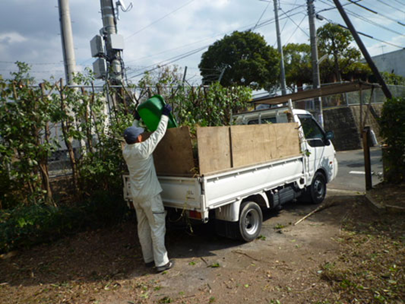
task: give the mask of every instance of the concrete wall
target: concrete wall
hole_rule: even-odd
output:
[[[373,104],[371,107],[371,111],[368,111],[368,107],[365,105],[363,105],[363,112],[362,117],[363,121],[367,114],[366,124],[365,122],[365,126],[370,126],[371,128],[374,132],[377,138],[378,143],[381,143],[382,139],[379,134],[380,128],[379,130],[379,125],[375,116],[380,116],[381,111],[382,107],[382,104]],[[361,132],[362,126],[360,126],[360,106],[351,106],[350,108],[353,114],[357,129]]]
[[[360,139],[360,133],[359,133],[350,107],[337,107],[339,108],[326,109],[323,111],[324,121],[324,129],[327,131],[333,131],[335,136],[334,140],[332,141],[336,150],[339,151],[359,149],[361,148]]]
[[[362,148],[361,132],[362,126],[360,126],[360,106],[351,106],[349,107],[339,107],[327,109],[324,110],[324,127],[326,131],[333,131],[335,135],[335,139],[332,141],[337,151],[353,150]],[[382,104],[373,104],[371,111],[368,112],[365,126],[370,126],[377,138],[378,144],[381,144],[381,138],[379,135],[379,128],[377,120],[375,116],[379,116],[381,112]],[[363,104],[363,114],[362,119],[364,120],[368,107]]]

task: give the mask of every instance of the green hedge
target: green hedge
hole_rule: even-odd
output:
[[[74,206],[55,207],[44,204],[25,206],[19,206],[11,210],[0,210],[0,253],[8,252],[14,250],[52,241],[67,235],[73,234],[88,228],[97,228],[123,221],[130,212],[122,198],[123,197],[111,196],[102,192],[95,194],[93,198]]]
[[[380,131],[381,135],[384,139],[383,159],[384,163],[384,181],[391,183],[400,183],[405,181],[405,97],[400,98],[394,98],[386,101],[383,106],[380,121]]]

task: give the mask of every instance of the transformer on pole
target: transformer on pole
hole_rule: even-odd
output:
[[[117,1],[115,8],[112,0],[100,0],[101,10],[103,25],[100,31],[100,34],[95,36],[90,42],[92,57],[98,58],[93,64],[93,70],[97,79],[110,79],[112,84],[122,84],[124,72],[123,65],[122,52],[124,48],[124,39],[122,35],[117,34],[118,7],[121,6],[123,11],[129,11],[132,7],[131,3],[127,10],[121,0]]]

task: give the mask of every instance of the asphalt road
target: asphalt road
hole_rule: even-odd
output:
[[[331,189],[355,191],[365,192],[364,155],[362,150],[353,150],[349,151],[336,152],[339,165],[338,174],[335,180],[328,184],[328,188]],[[370,148],[371,160],[371,171],[373,172],[372,179],[373,185],[377,184],[381,182],[382,166],[382,159],[381,161],[382,153],[380,147]]]

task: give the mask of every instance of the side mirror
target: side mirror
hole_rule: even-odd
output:
[[[334,139],[334,133],[333,131],[330,131],[326,132],[325,138],[326,140],[330,140]]]
[[[327,131],[325,135],[325,139],[324,141],[327,146],[331,145],[330,144],[330,142],[334,137],[334,133],[332,131],[328,131],[328,133]]]

